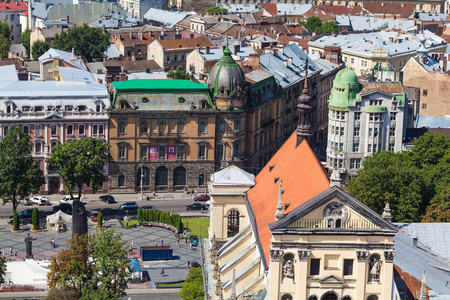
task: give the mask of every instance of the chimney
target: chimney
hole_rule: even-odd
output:
[[[416,238],[411,239],[413,240],[413,246],[416,247],[418,246],[418,238],[414,237]]]
[[[210,54],[210,48],[208,45],[206,48],[206,54]]]
[[[292,64],[293,64],[293,57],[288,57],[289,63]]]
[[[288,63],[288,60],[283,60],[283,64],[287,67]]]
[[[75,65],[76,59],[74,52],[74,48],[72,48],[71,63],[74,63]]]
[[[130,37],[128,38],[133,39],[133,35],[130,31],[129,36]]]

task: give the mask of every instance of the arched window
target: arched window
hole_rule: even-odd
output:
[[[239,219],[240,215],[239,211],[235,210],[230,210],[228,213],[228,220],[227,237],[232,237],[238,233],[239,231]]]
[[[159,126],[159,135],[161,136],[166,134],[166,126],[167,128],[165,121],[160,121]]]
[[[10,107],[8,104],[6,113],[9,114],[11,113],[11,105]]]
[[[206,131],[206,122],[204,121],[200,121],[199,124],[199,133],[205,133]]]
[[[281,299],[284,300],[293,300],[293,298],[290,294],[286,294],[284,295],[283,295]]]
[[[326,293],[322,296],[321,300],[338,300],[337,294],[333,292],[332,293],[331,291]]]
[[[101,111],[101,107],[100,104],[97,104],[96,107],[96,112],[100,112]]]
[[[378,296],[374,295],[370,295],[367,299],[368,300],[378,300],[379,299]]]
[[[57,145],[58,144],[57,141],[52,141],[51,144],[51,153],[54,153],[55,149],[55,148]]]
[[[352,300],[352,298],[351,297],[347,295],[348,296],[345,296],[341,299],[344,300]]]
[[[186,186],[186,170],[184,167],[180,166],[179,166],[174,169],[174,173],[173,184],[175,186]]]
[[[41,153],[42,151],[42,142],[40,141],[36,141],[35,144],[35,153]]]
[[[334,228],[334,220],[333,219],[329,219],[328,222],[328,228]]]
[[[150,172],[148,167],[147,167],[138,168],[138,169],[136,173],[136,187],[140,187],[141,183],[141,179],[142,181],[142,186],[144,186],[148,187],[150,184]]]
[[[155,186],[167,186],[168,184],[168,170],[166,167],[162,166],[161,166],[157,168],[155,172]]]
[[[123,121],[119,121],[118,132],[120,134],[125,134],[126,132],[126,121],[122,120]]]
[[[177,132],[180,133],[184,133],[185,129],[185,125],[183,121],[179,121],[177,125]]]
[[[148,122],[146,120],[142,120],[144,121],[141,121],[141,124],[140,129],[141,133],[147,133],[148,131]]]
[[[341,228],[342,224],[342,223],[341,219],[337,219],[335,223],[335,228]]]
[[[307,300],[318,300],[318,297],[316,295],[312,295],[308,297]]]

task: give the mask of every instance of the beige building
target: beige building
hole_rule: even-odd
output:
[[[209,187],[211,195],[211,210],[210,237],[212,245],[210,260],[213,272],[210,276],[210,292],[225,299],[258,296],[262,299],[285,300],[299,299],[310,300],[352,300],[390,300],[392,294],[395,227],[389,222],[389,215],[387,211],[384,219],[336,186],[338,181],[332,179],[331,186],[326,174],[308,144],[295,131],[259,174],[254,178],[249,174],[233,166],[212,175]]]
[[[431,51],[441,53],[445,53],[447,45],[446,41],[427,30],[422,34],[401,33],[400,31],[383,31],[342,35],[336,35],[324,36],[308,43],[309,51],[312,54],[320,57],[324,56],[325,48],[331,46],[340,47],[343,62],[359,76],[366,74],[376,67],[387,68],[395,70],[401,70],[410,58],[416,55],[421,43],[420,39],[425,36],[425,46]]]

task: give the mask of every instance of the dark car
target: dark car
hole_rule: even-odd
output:
[[[120,208],[122,210],[137,210],[138,208],[138,206],[136,202],[134,201],[131,201],[127,202],[121,205]]]
[[[205,210],[208,208],[204,205],[199,203],[193,203],[195,204],[188,205],[186,206],[186,210]]]
[[[200,195],[202,196],[198,196],[194,198],[194,201],[206,201],[210,200],[210,196],[208,195]]]
[[[112,203],[116,203],[116,202],[113,196],[109,195],[103,195],[99,197],[99,200],[106,203],[110,204]]]
[[[72,213],[72,205],[68,204],[61,204],[57,206],[55,206],[52,208],[54,213],[61,211],[65,213],[70,214]]]
[[[20,218],[31,218],[33,211],[32,207],[31,209],[27,209],[23,211],[19,212],[19,214],[18,214]]]
[[[142,206],[142,210],[148,209],[149,210],[155,210],[155,207],[152,205],[144,205],[146,206]]]
[[[191,264],[191,268],[195,268],[200,267],[202,266],[197,262],[192,262]]]

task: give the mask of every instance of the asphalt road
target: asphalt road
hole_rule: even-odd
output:
[[[98,200],[100,194],[90,195],[85,195],[83,202],[89,214],[93,215],[97,214],[100,209],[106,217],[107,216],[111,215],[118,216],[125,215],[125,212],[119,209],[120,205],[128,201],[136,201],[139,207],[146,205],[153,205],[155,209],[168,211],[172,213],[178,213],[184,216],[207,216],[209,211],[186,211],[186,205],[192,204],[194,196],[178,193],[158,193],[155,198],[151,195],[144,195],[144,200],[140,200],[140,194],[115,194],[113,195],[117,203],[107,204]],[[41,215],[52,214],[52,207],[59,204],[59,200],[65,196],[63,195],[50,195],[48,197],[52,205],[48,205],[39,206],[35,204],[26,206],[20,204],[16,210],[19,212],[29,208],[38,207]],[[0,206],[0,218],[12,218],[12,203],[7,203]],[[127,213],[133,215],[132,210]],[[146,200],[148,196],[151,200]]]

